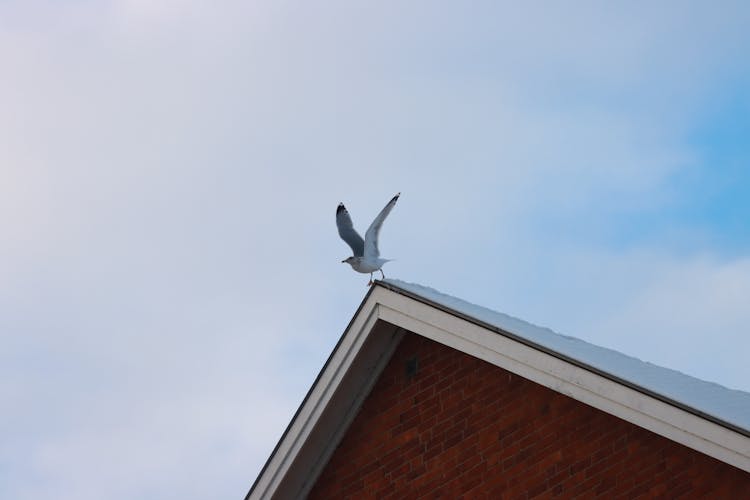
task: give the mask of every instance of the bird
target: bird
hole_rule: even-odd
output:
[[[339,204],[336,211],[336,223],[339,235],[352,249],[353,255],[340,262],[349,264],[355,271],[365,274],[370,273],[370,280],[366,286],[371,286],[373,283],[372,276],[375,271],[381,271],[381,279],[386,279],[381,267],[391,260],[380,258],[378,244],[380,230],[384,221],[395,205],[401,193],[398,193],[392,198],[373,221],[365,234],[364,240],[355,230],[349,213],[343,203]]]

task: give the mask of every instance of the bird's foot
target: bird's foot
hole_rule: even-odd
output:
[[[366,287],[367,285],[368,287],[373,285],[373,281],[371,280],[367,283]]]

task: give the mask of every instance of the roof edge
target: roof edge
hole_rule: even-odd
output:
[[[292,427],[304,407],[311,397],[312,393],[326,371],[343,342],[347,334],[351,328],[370,297],[375,287],[371,286],[347,325],[307,392],[266,461],[256,477],[244,499],[249,500],[252,494],[257,487],[260,480],[264,475],[268,469],[272,460],[279,450],[283,442],[289,434]]]
[[[610,373],[520,336],[434,301],[386,281],[376,280],[375,284],[394,292],[408,297],[445,312],[481,327],[495,332],[506,337],[598,375],[687,412],[750,438],[750,430],[744,428],[686,404]]]

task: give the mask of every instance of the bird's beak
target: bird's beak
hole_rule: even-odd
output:
[[[342,260],[341,263],[346,263],[346,259],[344,260]]]

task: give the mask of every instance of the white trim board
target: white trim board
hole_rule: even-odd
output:
[[[401,329],[378,320],[378,306],[372,288],[348,326],[247,495],[245,499],[291,499],[304,498],[325,465],[403,336]]]
[[[381,304],[379,317],[385,321],[486,361],[577,400],[739,468],[750,472],[750,438],[686,411],[563,360],[406,296],[391,292],[376,295]]]
[[[507,336],[452,312],[390,289],[393,284],[376,284],[369,291],[245,499],[269,499],[304,498],[322,470],[400,341],[405,329],[493,364],[579,401],[741,469],[750,472],[750,438],[705,418]]]

